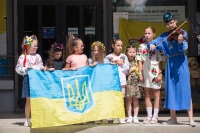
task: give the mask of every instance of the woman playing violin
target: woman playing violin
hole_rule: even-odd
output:
[[[176,111],[177,110],[187,110],[189,117],[189,125],[193,126],[197,126],[193,119],[193,110],[191,97],[190,82],[190,75],[188,65],[187,56],[185,55],[185,51],[186,51],[188,47],[187,36],[187,32],[181,29],[177,25],[177,21],[174,16],[173,14],[168,12],[164,14],[163,19],[164,22],[169,31],[165,32],[162,34],[157,38],[151,42],[150,41],[147,45],[150,51],[151,50],[155,51],[159,50],[162,50],[165,55],[169,57],[168,58],[166,62],[165,77],[165,102],[164,107],[170,109],[170,114],[171,118],[165,122],[161,123],[166,125],[177,124]]]

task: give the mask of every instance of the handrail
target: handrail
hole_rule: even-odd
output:
[[[0,57],[8,57],[12,58],[13,57],[14,58],[16,56],[10,55],[0,55]]]

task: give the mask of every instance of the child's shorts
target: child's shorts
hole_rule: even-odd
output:
[[[30,97],[30,91],[29,82],[28,75],[25,75],[23,79],[22,93],[22,98]]]

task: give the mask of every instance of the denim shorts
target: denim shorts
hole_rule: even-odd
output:
[[[30,93],[29,80],[28,75],[25,75],[23,79],[22,93],[22,98],[30,97]]]

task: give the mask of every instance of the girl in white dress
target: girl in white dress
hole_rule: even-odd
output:
[[[126,55],[121,53],[122,49],[122,46],[123,44],[121,40],[122,39],[112,38],[111,42],[111,46],[110,53],[112,53],[106,56],[108,57],[106,57],[109,61],[112,64],[116,64],[118,67],[120,81],[122,88],[122,93],[124,98],[125,92],[125,87],[127,83],[126,80],[126,73],[128,73],[129,69],[129,63],[128,59]],[[124,124],[126,123],[125,119],[121,118],[119,118],[119,123]],[[114,119],[113,123],[118,123],[118,120],[116,119]]]
[[[160,92],[162,76],[162,66],[164,58],[164,54],[160,51],[156,52],[152,51],[153,52],[148,51],[147,44],[145,43],[141,43],[138,49],[137,57],[136,57],[139,62],[139,86],[141,86],[144,88],[145,94],[145,101],[147,113],[147,117],[143,122],[144,124],[148,124],[149,123],[153,124],[157,123],[158,119],[158,115],[160,102]],[[155,37],[155,30],[154,28],[149,26],[150,27],[145,28],[144,35],[145,39],[147,43],[153,40],[153,37]],[[154,98],[154,113],[152,117],[152,109],[151,96],[151,92],[153,92]]]

